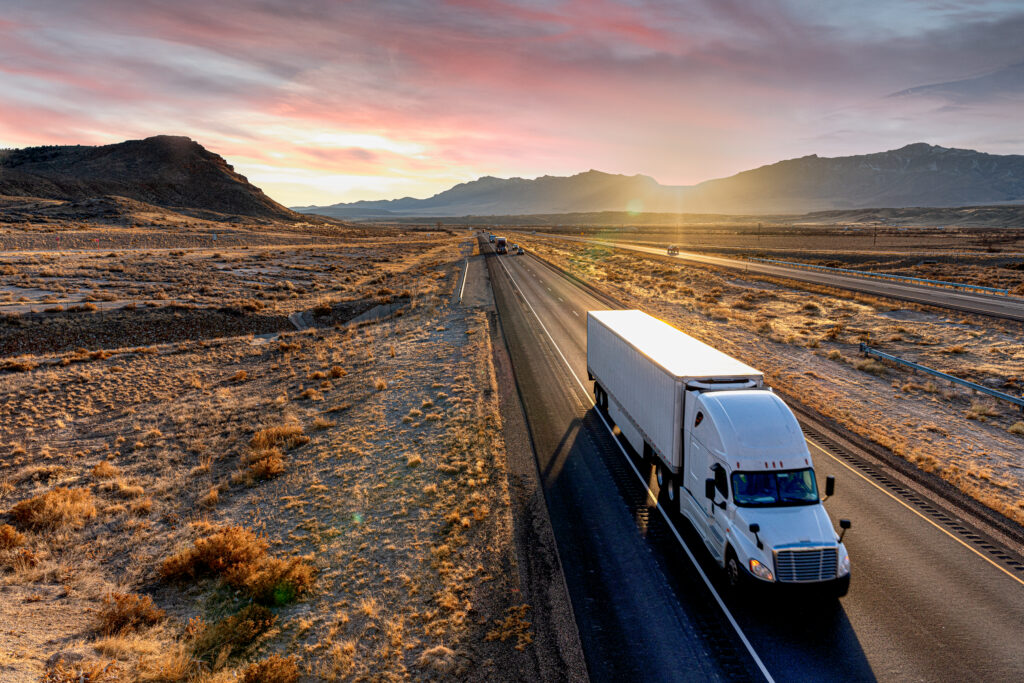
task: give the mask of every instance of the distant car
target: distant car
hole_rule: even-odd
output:
[[[675,245],[669,245],[667,249],[667,254],[670,255],[677,255],[679,252],[679,248]]]
[[[519,249],[519,245],[515,243],[511,245],[510,249],[510,253],[513,254],[517,254]]]
[[[489,241],[490,243],[494,243],[496,238],[496,236],[492,234],[490,234],[489,237]]]
[[[517,252],[518,255],[523,255],[525,252],[523,248],[522,247],[518,247]]]

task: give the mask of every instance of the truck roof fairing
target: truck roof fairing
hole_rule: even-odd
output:
[[[751,471],[798,469],[813,466],[804,436],[794,415],[781,399],[772,392],[761,390],[739,390],[732,391],[706,392],[701,395],[701,409],[706,412],[705,419],[693,431],[694,436],[710,451],[728,462],[732,469]]]

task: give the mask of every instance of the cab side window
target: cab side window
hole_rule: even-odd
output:
[[[714,474],[714,478],[715,486],[718,491],[724,498],[728,498],[728,482],[726,470],[722,465],[718,464],[713,466]]]

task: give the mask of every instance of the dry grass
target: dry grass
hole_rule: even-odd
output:
[[[417,664],[422,668],[428,669],[443,675],[451,674],[455,671],[457,662],[455,653],[450,649],[442,645],[438,645],[427,649],[422,652],[417,659]]]
[[[19,532],[9,524],[0,525],[0,550],[7,550],[22,546],[25,542],[25,535]]]
[[[1024,421],[1017,421],[1010,426],[1007,430],[1009,433],[1017,435],[1024,435]]]
[[[42,683],[97,683],[121,680],[119,668],[115,662],[82,662],[71,664],[66,663],[63,659],[59,659],[45,674],[42,679]]]
[[[265,607],[258,605],[248,605],[237,613],[208,626],[203,620],[193,620],[190,626],[191,653],[192,657],[215,671],[223,668],[227,661],[252,647],[258,639],[270,629],[277,620],[276,616]]]
[[[207,575],[223,575],[240,566],[253,563],[265,556],[268,546],[267,541],[243,526],[232,526],[196,540],[192,546],[179,552],[164,560],[160,569],[161,577],[168,580],[193,579]]]
[[[101,633],[108,636],[149,627],[161,622],[166,616],[164,610],[157,608],[154,604],[151,597],[122,593],[111,593],[106,596],[96,615],[95,621],[97,630]]]
[[[295,657],[284,657],[277,655],[272,655],[266,659],[249,665],[242,674],[241,683],[297,683],[300,673]]]
[[[108,479],[116,477],[120,475],[120,471],[118,468],[108,461],[102,461],[94,466],[91,472],[93,477],[100,479]]]
[[[88,521],[96,517],[97,511],[92,494],[86,489],[72,489],[60,487],[38,496],[17,503],[10,511],[11,516],[17,523],[26,528],[36,530],[52,530],[64,528],[81,528]]]
[[[280,605],[292,602],[312,586],[314,570],[305,558],[280,559],[267,555],[269,545],[265,539],[241,526],[232,526],[196,540],[193,545],[165,559],[160,569],[160,576],[166,580],[196,579],[206,576],[219,576],[230,586],[244,590],[255,600],[263,604]]]
[[[879,376],[883,376],[887,374],[887,370],[886,366],[875,360],[870,358],[864,358],[854,362],[854,367],[858,370]]]
[[[246,473],[250,480],[266,480],[283,474],[286,468],[283,453],[277,447],[273,447],[253,452],[247,458],[247,468]]]
[[[1001,413],[995,406],[990,403],[982,401],[974,401],[971,405],[966,415],[968,419],[975,420],[984,421],[992,417],[998,417]]]
[[[302,426],[297,424],[286,424],[263,429],[257,432],[249,441],[250,448],[257,449],[264,449],[273,447],[282,446],[286,449],[291,449],[309,442],[309,437],[304,435]]]

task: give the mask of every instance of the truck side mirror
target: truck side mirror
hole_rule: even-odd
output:
[[[705,497],[713,501],[715,497],[715,480],[710,478],[705,480]]]
[[[840,519],[839,525],[842,530],[838,542],[842,543],[843,538],[845,535],[846,531],[850,529],[852,525],[850,519]]]
[[[825,493],[826,497],[830,497],[834,495],[835,489],[835,477],[830,475],[826,477],[825,489]]]
[[[758,549],[763,549],[763,544],[758,535],[760,528],[759,523],[751,523],[749,526],[749,531],[754,534]]]

